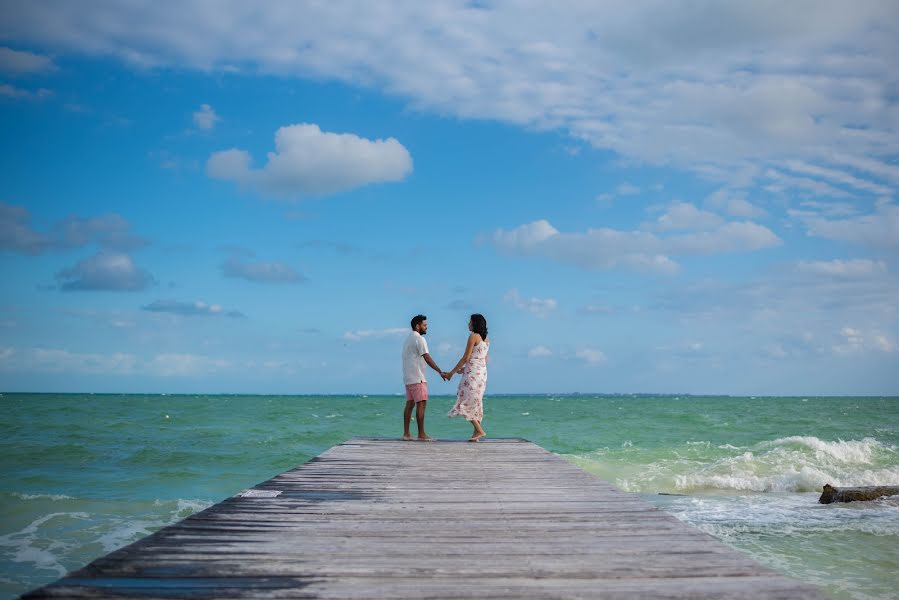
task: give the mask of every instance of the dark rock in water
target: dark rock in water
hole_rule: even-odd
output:
[[[899,495],[899,486],[874,486],[858,487],[836,488],[826,483],[823,488],[823,492],[819,499],[819,503],[826,504],[837,502],[868,501],[888,496]]]

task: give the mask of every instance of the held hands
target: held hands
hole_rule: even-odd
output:
[[[446,372],[447,371],[440,371],[440,374],[443,380],[449,382],[452,378],[454,374],[463,374],[464,366],[458,368],[458,369]]]

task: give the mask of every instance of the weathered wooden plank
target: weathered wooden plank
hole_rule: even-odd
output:
[[[254,487],[281,492],[274,498],[232,497],[122,549],[117,550],[58,581],[28,594],[26,598],[94,597],[99,598],[484,598],[488,597],[553,598],[605,597],[610,598],[822,598],[820,591],[774,573],[745,556],[632,495],[623,492],[525,440],[490,440],[477,444],[451,442],[419,443],[359,438],[332,448],[309,462]]]

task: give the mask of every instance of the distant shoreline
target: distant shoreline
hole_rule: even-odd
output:
[[[486,395],[494,399],[529,397],[544,397],[589,398],[593,397],[614,398],[682,398],[761,399],[779,398],[784,399],[845,399],[849,398],[864,399],[899,399],[899,394],[893,395],[768,395],[751,394],[743,395],[706,393],[702,394],[686,393],[661,393],[641,392],[637,393],[575,392],[514,392],[492,393]],[[330,397],[334,398],[355,397],[379,397],[402,396],[402,392],[351,392],[329,393],[284,393],[232,392],[66,392],[0,391],[0,396],[28,395],[51,396],[124,396],[199,397]],[[455,393],[451,392],[430,394],[431,398],[454,397]]]

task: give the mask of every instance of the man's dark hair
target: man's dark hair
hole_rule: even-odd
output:
[[[413,329],[415,329],[416,325],[420,325],[421,323],[427,319],[428,318],[424,315],[419,314],[412,318],[411,323],[412,330]]]

